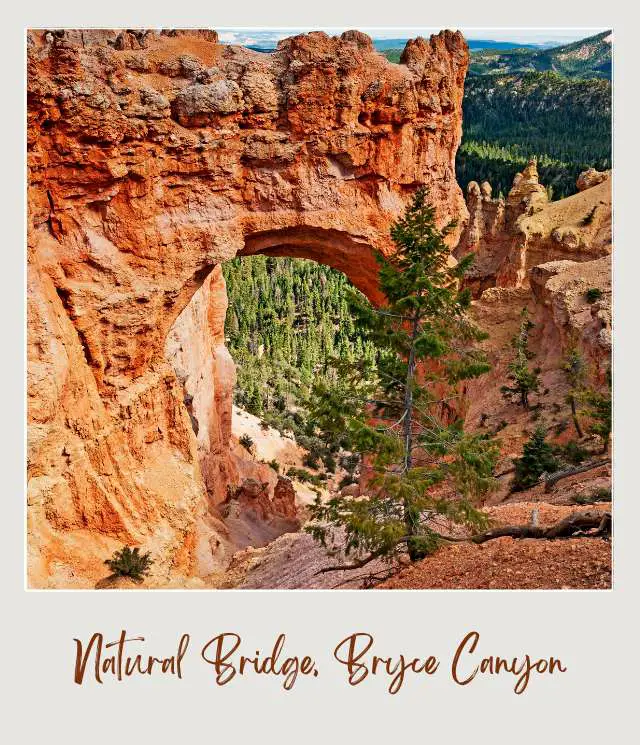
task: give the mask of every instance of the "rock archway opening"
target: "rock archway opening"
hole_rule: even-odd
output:
[[[374,251],[368,243],[339,230],[303,226],[274,230],[269,230],[253,233],[246,238],[243,250],[237,256],[265,255],[264,256],[308,259],[327,266],[340,272],[373,303],[379,302],[381,298],[377,280],[378,270]]]
[[[262,545],[281,533],[291,531],[297,505],[314,499],[319,490],[335,489],[357,476],[356,464],[341,452],[339,443],[320,438],[309,419],[306,401],[313,383],[334,375],[330,362],[335,358],[373,357],[376,351],[353,322],[346,296],[354,287],[374,302],[379,301],[375,255],[370,245],[339,231],[298,227],[277,231],[262,231],[249,236],[235,258],[214,267],[171,327],[164,350],[184,391],[184,401],[197,443],[199,465],[207,491],[211,514],[223,516],[232,536],[229,554],[245,545]]]
[[[364,339],[351,318],[346,298],[347,288],[353,286],[376,304],[380,299],[374,250],[368,243],[341,231],[302,226],[251,233],[235,258],[214,267],[171,327],[164,350],[184,391],[184,401],[198,445],[200,467],[212,508],[223,503],[246,475],[255,476],[245,461],[266,462],[282,473],[293,467],[330,471],[335,470],[335,450],[321,442],[308,424],[303,402],[313,382],[326,374],[330,358],[374,355],[370,343]],[[270,429],[295,442],[294,448],[280,442],[266,443]],[[254,440],[265,440],[261,448]],[[245,447],[237,445],[242,437]]]

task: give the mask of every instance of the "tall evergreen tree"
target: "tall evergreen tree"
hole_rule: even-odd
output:
[[[546,440],[546,432],[543,426],[539,426],[524,445],[523,450],[523,455],[519,458],[514,459],[515,471],[515,477],[512,490],[524,490],[536,484],[543,473],[551,473],[557,470],[560,464],[552,446]]]
[[[481,375],[489,368],[476,343],[486,337],[469,319],[470,293],[459,289],[460,280],[472,262],[470,255],[452,267],[445,238],[454,223],[438,231],[433,207],[426,202],[426,191],[419,189],[404,215],[390,231],[398,250],[390,258],[378,254],[380,286],[387,301],[375,309],[360,294],[350,293],[349,306],[366,340],[374,343],[378,353],[375,366],[366,357],[338,363],[333,386],[322,380],[314,386],[311,414],[322,433],[341,433],[346,448],[361,455],[373,470],[366,499],[338,496],[324,503],[317,501],[311,508],[311,523],[306,530],[322,543],[344,541],[345,553],[355,552],[359,558],[350,567],[360,566],[378,556],[391,557],[406,548],[412,561],[432,551],[442,538],[433,527],[433,518],[439,515],[476,529],[486,524],[486,517],[472,503],[494,486],[492,475],[498,452],[497,444],[485,436],[465,434],[459,421],[445,422],[443,403],[455,396],[458,382]]]
[[[607,371],[607,378],[608,390],[605,392],[600,392],[590,388],[586,389],[580,393],[579,398],[585,406],[582,411],[590,419],[589,432],[599,436],[602,440],[602,450],[604,454],[608,450],[612,427],[612,400],[611,387],[612,381],[610,367]]]

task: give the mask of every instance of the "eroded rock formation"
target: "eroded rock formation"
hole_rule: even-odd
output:
[[[39,31],[28,33],[28,420],[29,583],[36,587],[90,586],[104,575],[103,560],[124,543],[144,545],[155,557],[150,583],[165,585],[210,573],[224,562],[228,531],[211,504],[221,501],[230,466],[225,460],[233,370],[222,344],[223,295],[216,265],[238,254],[263,253],[313,258],[340,269],[371,298],[376,298],[374,249],[389,250],[388,228],[417,184],[427,185],[441,221],[466,218],[466,207],[454,176],[454,160],[461,133],[461,104],[468,54],[462,35],[449,32],[407,43],[400,66],[387,63],[364,34],[350,31],[335,39],[318,32],[285,40],[269,55],[217,44],[215,32]]]
[[[472,270],[469,282],[477,297],[473,305],[473,315],[489,336],[484,345],[493,368],[487,375],[469,383],[465,391],[467,427],[499,430],[505,466],[518,456],[536,421],[529,414],[505,402],[500,393],[513,352],[510,343],[520,324],[522,311],[526,308],[534,325],[531,335],[531,347],[542,382],[540,394],[534,398],[553,437],[555,431],[564,439],[571,437],[571,429],[566,426],[566,397],[570,389],[563,369],[569,349],[576,349],[585,361],[588,384],[604,390],[611,361],[611,183],[608,175],[590,171],[578,178],[579,194],[554,202],[548,202],[545,190],[539,185],[535,165],[531,163],[523,174],[519,174],[506,201],[492,199],[489,185],[470,184],[468,190],[469,222],[455,252],[459,256],[471,250],[476,254],[476,267]],[[588,290],[599,290],[597,299],[589,300]],[[502,499],[507,492],[506,486],[495,496]]]
[[[611,184],[608,174],[589,170],[578,178],[579,193],[565,199],[549,202],[545,187],[539,183],[536,164],[532,160],[522,173],[517,174],[506,200],[492,198],[490,185],[485,182],[480,186],[475,182],[470,182],[467,189],[468,222],[455,252],[458,257],[470,252],[475,253],[475,262],[470,274],[470,283],[478,296],[484,289],[494,286],[514,287],[528,286],[530,270],[541,263],[563,259],[581,262],[609,255],[611,251]]]

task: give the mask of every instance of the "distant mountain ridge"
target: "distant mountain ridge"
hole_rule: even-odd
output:
[[[608,30],[596,35],[572,43],[545,49],[532,49],[521,46],[517,48],[502,50],[492,48],[473,52],[469,71],[469,75],[480,75],[506,73],[539,72],[556,72],[566,77],[579,78],[598,78],[611,79],[612,71],[612,32]]]
[[[506,41],[467,39],[467,43],[471,51],[488,49],[503,50],[508,50],[516,48],[522,48],[534,50],[542,49],[543,45],[533,44],[524,44],[516,42]],[[405,38],[389,39],[373,39],[374,47],[380,51],[384,51],[393,49],[402,50],[410,37]]]

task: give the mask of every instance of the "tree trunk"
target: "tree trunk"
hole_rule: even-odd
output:
[[[610,463],[610,459],[605,459],[600,461],[594,462],[557,472],[548,476],[545,480],[545,492],[549,492],[556,483],[562,479],[577,474],[585,472],[606,464]]]
[[[570,403],[573,421],[578,437],[583,438],[583,433],[581,427],[578,420],[575,399],[574,394],[570,394]]]
[[[403,431],[404,441],[404,472],[409,471],[412,465],[412,454],[413,440],[412,423],[413,399],[413,381],[415,370],[415,340],[418,334],[419,324],[419,318],[417,312],[413,319],[412,326],[411,344],[407,367],[407,374],[405,384],[404,421]],[[408,537],[417,535],[419,517],[406,499],[404,505],[404,518]],[[407,546],[411,561],[415,561],[422,557],[419,553],[413,541],[409,540]]]
[[[552,525],[547,527],[530,525],[514,526],[507,526],[493,529],[466,539],[452,539],[456,541],[469,541],[478,544],[501,537],[551,539],[569,537],[577,533],[584,534],[588,531],[596,531],[588,534],[592,536],[610,535],[612,522],[611,512],[589,511],[572,514]]]
[[[479,544],[502,537],[509,537],[517,539],[543,539],[550,540],[575,536],[592,537],[607,537],[611,535],[612,529],[612,516],[611,512],[586,511],[573,513],[550,526],[545,527],[533,524],[493,528],[485,532],[468,537],[458,537],[439,535],[447,543],[457,543],[470,542]],[[383,551],[379,551],[353,563],[324,567],[317,571],[316,574],[361,568],[382,555]],[[399,542],[405,542],[410,549],[411,541],[411,536],[404,536]]]

